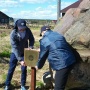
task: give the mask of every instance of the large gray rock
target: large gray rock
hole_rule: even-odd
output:
[[[68,82],[67,84],[67,88],[68,88],[84,87],[84,88],[86,87],[90,87],[90,0],[82,0],[82,1],[78,8],[72,8],[67,11],[65,15],[56,26],[54,29],[54,31],[58,31],[56,32],[63,34],[68,42],[75,48],[76,48],[79,53],[81,57],[82,61],[81,61],[77,63],[71,72],[69,76]],[[86,90],[90,90],[90,88],[88,89],[83,89]],[[74,90],[78,90],[76,89],[71,89]],[[79,59],[77,60],[79,61]]]
[[[78,46],[82,45],[84,49],[85,48],[90,48],[90,10],[87,10],[85,13],[80,15],[80,18],[79,16],[77,20],[76,18],[76,21],[67,31],[64,35],[66,37],[67,41],[74,45],[75,46],[80,45]]]
[[[79,49],[84,48],[90,48],[90,41],[89,43],[90,39],[90,33],[89,35],[90,29],[90,1],[88,0],[82,0],[82,1],[78,8],[72,8],[67,11],[65,15],[56,26],[54,29],[54,31],[56,31],[64,35],[65,36],[67,41],[78,49],[78,45],[79,47]]]
[[[69,78],[67,84],[67,88],[74,88],[78,87],[85,88],[89,88],[87,89],[83,89],[86,90],[90,90],[90,50],[78,50],[79,53],[82,59],[82,61],[78,62],[77,63],[72,70],[69,76]],[[75,90],[77,90],[76,88]]]

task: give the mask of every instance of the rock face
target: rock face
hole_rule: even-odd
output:
[[[90,0],[82,0],[82,1],[79,6],[78,8],[72,8],[67,11],[65,15],[56,26],[54,29],[54,31],[58,31],[56,32],[63,34],[68,42],[75,48],[76,48],[80,55],[82,59],[82,61],[76,64],[74,68],[69,76],[69,79],[67,85],[68,88],[81,87],[90,87],[90,69],[89,71],[90,67]],[[84,89],[86,90],[90,90],[90,89]],[[73,88],[72,90],[74,90]]]
[[[90,41],[89,43],[90,39],[90,32],[89,34],[90,30],[90,10],[87,10],[85,13],[81,14],[79,18],[75,20],[77,21],[75,22],[74,23],[68,30],[68,32],[67,30],[65,34],[64,34],[67,40],[68,41],[75,46],[80,45],[84,48],[90,48]]]
[[[84,49],[85,48],[90,48],[90,42],[89,44],[90,38],[90,33],[89,35],[90,29],[90,1],[88,0],[82,0],[82,1],[78,8],[72,8],[67,11],[65,15],[61,20],[60,23],[58,23],[54,29],[56,31],[62,34],[66,37],[67,41],[71,43],[71,44],[75,46],[80,45],[80,47],[79,47],[80,49],[82,45]]]

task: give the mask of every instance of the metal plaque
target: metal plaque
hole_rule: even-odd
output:
[[[24,60],[26,65],[29,66],[33,67],[36,66],[39,55],[39,51],[35,49],[31,49],[25,48],[24,51]]]

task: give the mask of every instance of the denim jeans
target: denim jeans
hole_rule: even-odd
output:
[[[14,53],[11,53],[9,65],[9,68],[6,81],[5,83],[7,87],[8,86],[11,84],[11,79],[12,81],[13,74],[17,65],[18,60],[17,59]],[[26,81],[27,71],[27,67],[25,66],[21,66],[21,72],[22,70],[21,77],[21,85],[25,85]]]

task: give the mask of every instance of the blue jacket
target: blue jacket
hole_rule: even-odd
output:
[[[18,31],[18,30],[15,29],[11,31],[13,32],[10,33],[10,40],[12,49],[12,53],[14,53],[17,59],[18,60],[22,60],[22,56],[24,53],[24,48],[28,48],[28,39],[29,41],[29,47],[31,47],[32,48],[34,44],[34,38],[32,33],[29,28],[27,28],[25,33],[25,37],[22,39]]]
[[[40,70],[43,66],[46,60],[47,59],[48,59],[48,63],[49,62],[52,69],[55,70],[59,70],[68,66],[74,63],[75,61],[75,57],[70,47],[69,46],[69,45],[66,41],[64,37],[60,34],[51,30],[47,30],[49,31],[46,31],[43,37],[40,41],[40,52],[38,61],[37,65]]]

